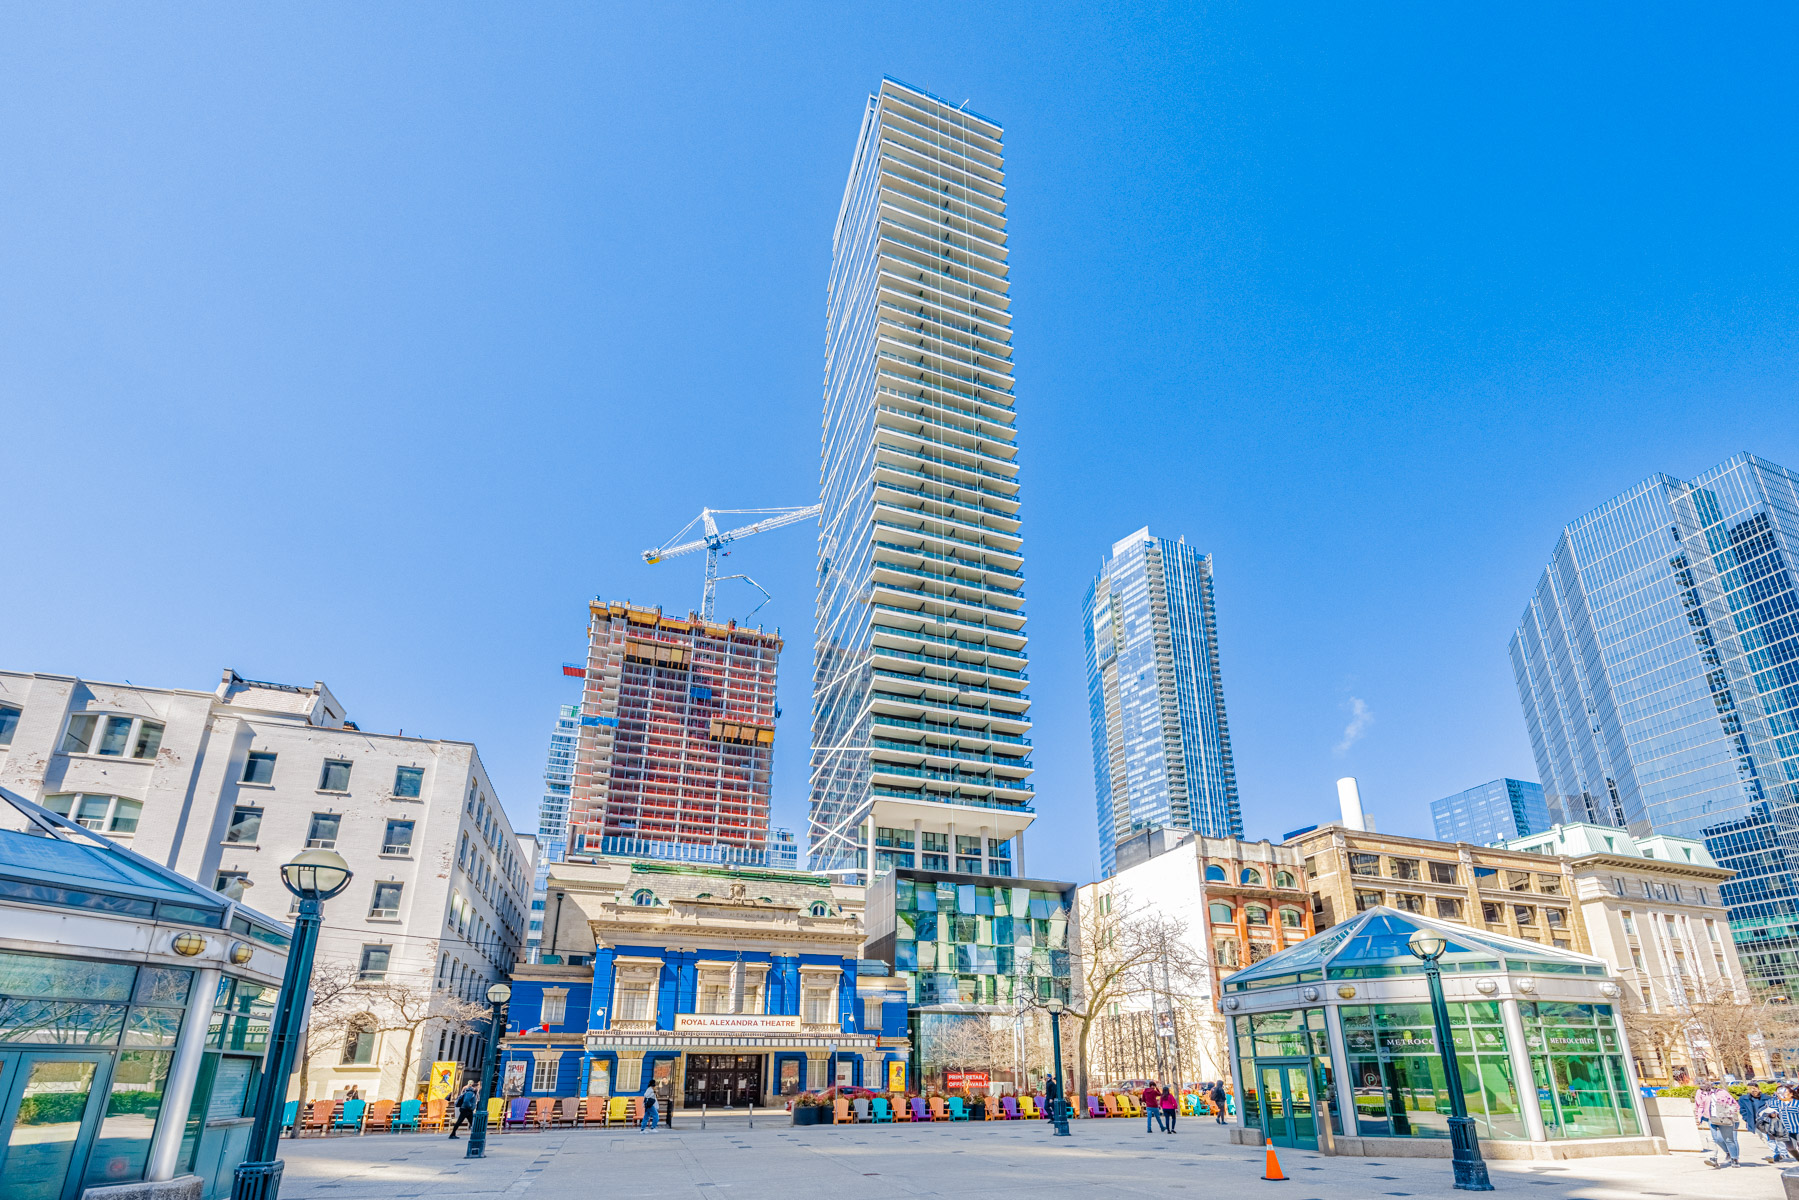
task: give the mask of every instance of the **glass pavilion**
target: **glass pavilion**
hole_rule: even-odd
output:
[[[1447,1158],[1449,1102],[1422,963],[1408,950],[1407,939],[1421,926],[1449,939],[1440,964],[1463,1091],[1488,1157],[1562,1157],[1529,1145],[1595,1138],[1638,1139],[1612,1153],[1653,1152],[1616,1000],[1621,990],[1602,960],[1380,906],[1225,978],[1222,1005],[1234,1042],[1238,1108],[1244,1129],[1283,1145],[1353,1154],[1386,1153],[1368,1139],[1440,1139]]]

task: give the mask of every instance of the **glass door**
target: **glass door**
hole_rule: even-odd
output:
[[[1262,1128],[1265,1137],[1282,1147],[1317,1149],[1316,1114],[1310,1061],[1301,1060],[1297,1062],[1270,1063],[1258,1060],[1257,1071],[1261,1095]]]
[[[5,1130],[5,1145],[0,1150],[0,1169],[6,1200],[70,1200],[82,1190],[81,1166],[92,1139],[110,1056],[47,1051],[0,1054],[0,1130]]]

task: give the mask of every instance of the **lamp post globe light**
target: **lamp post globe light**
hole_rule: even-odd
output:
[[[485,993],[491,1007],[486,1063],[465,1153],[466,1158],[484,1158],[488,1119],[488,1101],[498,1093],[499,1055],[501,1039],[505,1028],[503,1024],[503,1008],[510,1000],[512,988],[503,981],[490,986]]]
[[[316,849],[303,852],[280,869],[283,883],[299,901],[293,940],[271,1029],[264,1077],[256,1099],[245,1159],[235,1170],[231,1200],[276,1200],[285,1163],[275,1157],[280,1128],[279,1115],[284,1103],[306,1007],[306,1000],[324,901],[342,892],[353,875],[345,860],[332,850]]]
[[[1052,996],[1044,1005],[1049,1013],[1052,1033],[1052,1063],[1054,1070],[1051,1077],[1054,1082],[1055,1094],[1051,1100],[1051,1119],[1055,1129],[1055,1136],[1070,1136],[1063,1062],[1060,1037],[1060,1017],[1066,1008],[1061,998]]]
[[[1434,930],[1420,927],[1408,938],[1408,949],[1423,963],[1427,981],[1439,1053],[1445,1073],[1452,1114],[1448,1120],[1451,1142],[1455,1190],[1493,1191],[1475,1133],[1473,1120],[1468,1116],[1451,1030],[1448,1011],[1441,983],[1439,960],[1447,945],[1447,938]]]

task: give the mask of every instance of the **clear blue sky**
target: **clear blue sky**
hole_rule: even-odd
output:
[[[1692,473],[1744,449],[1799,467],[1799,293],[1793,12],[1629,6],[1467,12],[1434,6],[623,5],[8,6],[0,16],[0,432],[5,450],[0,664],[208,689],[226,665],[254,678],[329,682],[364,726],[476,741],[519,827],[532,828],[547,737],[593,594],[686,608],[698,600],[698,560],[647,567],[636,558],[701,508],[810,503],[817,490],[825,285],[832,227],[864,98],[883,72],[960,100],[1006,124],[1039,794],[1032,872],[1083,879],[1096,858],[1078,600],[1104,548],[1142,524],[1215,553],[1224,676],[1246,825],[1258,837],[1330,816],[1337,775],[1355,773],[1384,830],[1426,832],[1431,798],[1506,773],[1534,779],[1505,644],[1563,523],[1654,471]],[[775,815],[803,827],[814,546],[804,526],[749,541],[728,562],[777,594],[763,614],[787,634]],[[1341,750],[1357,700],[1373,720]]]

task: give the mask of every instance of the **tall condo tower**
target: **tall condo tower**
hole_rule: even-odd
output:
[[[580,705],[565,705],[559,707],[559,714],[551,736],[545,772],[545,791],[540,800],[537,837],[538,850],[534,866],[534,880],[526,944],[527,962],[539,962],[548,878],[552,864],[563,861],[567,851],[570,808],[578,737]]]
[[[664,615],[660,610],[595,600],[590,606],[589,646],[569,817],[569,852],[766,866],[774,732],[777,661],[782,642],[777,633]]]
[[[816,626],[809,845],[811,867],[855,876],[890,867],[1016,875],[1023,831],[1032,819],[1021,552],[1001,127],[967,109],[888,78],[868,101],[835,232],[828,290],[820,550]]]
[[[1799,978],[1799,652],[1799,475],[1744,453],[1688,481],[1657,474],[1567,526],[1509,645],[1517,685],[1552,820],[1625,826],[1637,837],[1652,833],[1703,839],[1711,856],[1738,875],[1720,888],[1749,978],[1791,999]]]
[[[1115,873],[1117,844],[1148,829],[1170,828],[1212,837],[1243,836],[1220,673],[1211,558],[1185,544],[1152,536],[1147,527],[1115,543],[1084,598],[1083,609],[1101,860],[1104,875]]]

